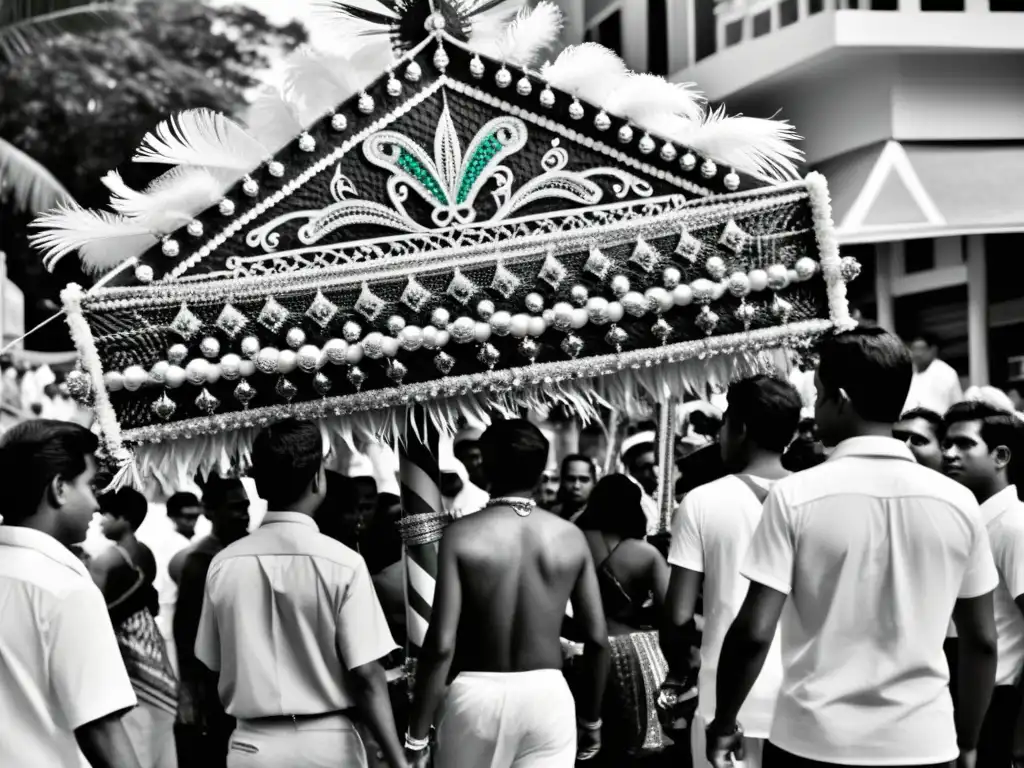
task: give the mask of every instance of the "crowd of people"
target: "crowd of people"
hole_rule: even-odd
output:
[[[407,628],[398,488],[328,470],[316,424],[280,422],[257,435],[248,478],[209,476],[195,488],[159,500],[127,487],[107,494],[94,434],[74,422],[40,418],[14,425],[0,439],[0,465],[11,479],[0,531],[0,716],[9,726],[0,742],[0,765],[138,768],[369,765],[452,768],[646,764],[801,768],[815,766],[1024,766],[1024,719],[1019,688],[1024,667],[1024,511],[1016,479],[1024,449],[1024,424],[1005,392],[959,390],[926,338],[905,343],[880,329],[864,328],[825,339],[814,373],[814,417],[809,418],[805,393],[789,381],[761,374],[732,384],[722,412],[696,411],[678,448],[677,507],[668,536],[659,534],[656,435],[642,424],[615,450],[618,462],[607,462],[608,440],[589,431],[552,472],[550,439],[529,419],[505,419],[458,442],[442,463],[441,489],[452,519],[441,538],[431,618],[409,691],[389,683],[402,663]]]

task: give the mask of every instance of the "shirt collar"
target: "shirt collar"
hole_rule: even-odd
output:
[[[281,523],[294,523],[304,525],[313,529],[319,532],[319,527],[313,518],[308,515],[296,512],[285,511],[283,512],[267,512],[264,517],[260,527],[270,524]]]
[[[1006,488],[991,497],[980,505],[983,520],[986,526],[993,522],[1013,506],[1020,503],[1017,492],[1016,486],[1011,484]]]
[[[91,579],[88,569],[75,555],[51,536],[38,530],[19,526],[5,525],[0,525],[0,545],[25,548],[34,550],[54,561],[71,569],[84,578]]]
[[[913,455],[904,442],[891,437],[875,436],[859,436],[844,440],[837,445],[829,458],[830,461],[852,456],[906,460],[912,462],[916,461]]]

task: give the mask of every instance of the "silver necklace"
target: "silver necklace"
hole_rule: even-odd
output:
[[[487,507],[504,506],[509,506],[519,517],[528,517],[537,506],[536,502],[532,499],[523,497],[497,497],[489,500]]]

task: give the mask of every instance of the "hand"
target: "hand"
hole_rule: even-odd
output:
[[[975,768],[977,757],[975,748],[970,750],[962,750],[956,762],[956,768]]]
[[[744,757],[743,732],[742,727],[737,723],[730,725],[722,724],[715,719],[707,729],[707,759],[714,768],[727,768],[734,765],[734,761],[741,761]]]
[[[599,753],[601,746],[600,730],[595,730],[579,727],[578,732],[577,761],[585,761],[593,758]]]
[[[414,751],[406,749],[405,752],[408,768],[427,768],[430,762],[430,756],[431,749],[428,747],[421,750]]]

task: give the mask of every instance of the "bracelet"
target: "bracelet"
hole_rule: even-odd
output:
[[[593,722],[589,722],[582,719],[578,719],[578,725],[583,729],[589,731],[600,731],[604,723],[600,718]]]
[[[407,731],[405,738],[404,748],[411,752],[419,752],[428,748],[430,741],[429,735],[421,739],[414,739]]]

